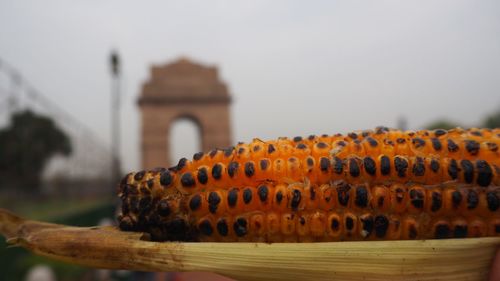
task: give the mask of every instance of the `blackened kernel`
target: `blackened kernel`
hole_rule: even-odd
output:
[[[213,231],[212,225],[211,225],[210,221],[209,221],[205,219],[201,222],[200,223],[198,226],[199,231],[204,235],[208,236],[212,235]]]
[[[396,201],[399,203],[401,203],[404,198],[404,193],[403,189],[399,188],[397,188],[396,191]]]
[[[470,209],[474,209],[478,206],[479,202],[479,198],[477,192],[473,190],[469,190],[467,194],[467,208]]]
[[[412,131],[407,133],[408,135],[408,136],[412,137],[415,136],[415,132]]]
[[[381,197],[378,198],[377,203],[377,204],[379,208],[383,207],[385,199],[382,195]]]
[[[360,174],[360,170],[357,160],[353,158],[350,158],[352,159],[349,159],[349,172],[352,177],[358,177]]]
[[[279,205],[280,204],[283,198],[283,195],[281,191],[278,191],[276,194],[276,201]]]
[[[308,167],[312,168],[314,165],[314,159],[311,157],[307,157],[306,162]]]
[[[221,164],[217,163],[212,167],[212,177],[217,180],[221,178],[222,176],[223,168]]]
[[[138,181],[142,180],[145,174],[145,171],[141,171],[137,172],[134,176],[134,180]]]
[[[150,179],[148,180],[147,180],[146,184],[149,189],[153,188],[154,186],[154,179]],[[145,189],[145,190],[141,188],[141,191],[145,193],[149,193],[151,192],[147,189]]]
[[[204,167],[202,167],[198,169],[197,178],[199,183],[200,182],[202,184],[206,184],[208,181],[208,173],[206,168]]]
[[[294,142],[298,142],[302,141],[302,137],[301,136],[297,136],[293,138],[293,140]]]
[[[204,153],[202,152],[198,152],[193,155],[193,160],[197,161],[201,159],[203,157]]]
[[[300,190],[294,189],[292,193],[291,206],[292,210],[296,211],[297,210],[301,200],[301,194]]]
[[[170,171],[165,171],[161,173],[160,178],[160,184],[164,186],[170,186],[172,183],[173,178]]]
[[[338,145],[343,147],[347,145],[348,144],[344,141],[338,141],[337,144]]]
[[[318,149],[322,149],[327,148],[327,144],[323,142],[320,142],[316,144],[316,146]]]
[[[431,138],[432,145],[434,149],[434,150],[439,151],[442,149],[442,145],[439,139],[437,138]]]
[[[430,163],[430,167],[433,172],[436,173],[437,173],[440,167],[439,161],[435,160],[437,159],[432,159]]]
[[[234,177],[237,172],[237,171],[239,167],[239,163],[234,161],[233,161],[228,164],[228,175],[232,178]]]
[[[396,141],[398,144],[404,144],[406,141],[406,139],[402,138],[397,138]]]
[[[229,206],[231,207],[235,207],[237,203],[238,197],[238,189],[234,188],[228,192],[227,201]]]
[[[375,217],[374,223],[375,233],[378,238],[382,238],[386,235],[389,224],[389,220],[385,216],[381,215],[379,215]]]
[[[168,229],[168,235],[167,239],[170,240],[182,240],[186,238],[186,235],[189,229],[189,226],[185,220],[181,218],[176,218],[166,223],[165,228]]]
[[[370,157],[368,156],[363,159],[363,163],[365,171],[370,175],[375,175],[376,173],[376,164],[374,160]]]
[[[355,139],[359,138],[358,137],[358,135],[356,133],[352,132],[350,133],[348,133],[348,137],[349,137],[354,140]]]
[[[434,131],[435,136],[438,137],[439,137],[446,134],[447,133],[446,130],[440,129],[438,129]]]
[[[227,221],[224,219],[220,219],[217,223],[216,227],[218,232],[221,236],[227,236],[228,234],[228,228]]]
[[[443,239],[448,238],[450,234],[450,230],[448,225],[446,224],[437,224],[435,228],[435,231],[434,235],[436,239]]]
[[[337,188],[337,195],[339,204],[343,206],[347,206],[349,201],[350,195],[350,191],[351,187],[349,184],[345,183],[341,183]]]
[[[120,186],[122,187],[125,186],[128,182],[129,178],[131,175],[131,173],[130,173],[126,175],[125,175],[120,182]]]
[[[330,165],[330,161],[325,157],[321,157],[320,160],[320,170],[323,172],[327,172],[328,170]]]
[[[426,143],[424,142],[426,141],[420,138],[414,138],[413,137],[412,142],[415,148],[419,148],[424,147]]]
[[[463,172],[463,176],[466,183],[473,183],[474,177],[474,167],[471,161],[465,159],[460,161],[460,165]]]
[[[305,144],[301,143],[300,143],[296,146],[297,148],[302,150],[307,148],[307,146]]]
[[[412,189],[409,194],[410,196],[411,203],[415,208],[422,209],[424,205],[424,195],[422,191],[420,190]]]
[[[169,215],[170,213],[170,208],[169,204],[167,200],[162,200],[158,202],[157,209],[158,215],[165,217]]]
[[[458,177],[458,165],[455,159],[451,159],[448,168],[448,172],[449,176],[453,179],[457,179]]]
[[[500,224],[496,224],[495,227],[495,233],[500,233]]]
[[[454,152],[458,151],[459,147],[458,146],[453,140],[449,139],[448,140],[447,142],[448,146],[448,151],[450,152]]]
[[[438,211],[441,208],[442,204],[442,198],[441,193],[434,191],[431,195],[431,211],[434,212]]]
[[[243,147],[240,147],[238,150],[238,154],[242,154],[247,150]]]
[[[314,135],[309,135],[308,138],[308,140],[312,141],[313,140],[317,137]]]
[[[315,190],[314,186],[310,186],[309,190],[310,192],[310,200],[315,200],[316,191]]]
[[[483,134],[479,131],[471,131],[470,133],[475,136],[477,136],[481,137],[482,135]]]
[[[139,211],[139,199],[138,201],[137,197],[133,197],[129,198],[129,200],[130,210],[134,213],[138,213]]]
[[[214,149],[210,151],[209,154],[210,158],[214,158],[216,155],[218,151],[218,149]]]
[[[181,158],[178,163],[176,169],[177,171],[181,171],[185,166],[186,168],[187,160],[188,162],[187,158]]]
[[[199,194],[196,194],[190,199],[189,204],[189,208],[193,211],[198,210],[200,207],[202,202],[202,198],[201,197]]]
[[[259,197],[261,201],[261,202],[265,202],[267,199],[269,191],[268,187],[265,185],[260,185],[257,192]]]
[[[367,207],[368,203],[368,194],[367,189],[363,186],[359,186],[356,188],[356,192],[355,203],[357,207],[363,208]]]
[[[151,202],[152,204],[152,200],[150,196],[144,196],[146,197],[142,197],[139,201],[139,209],[142,214],[144,214],[149,213],[152,207]]]
[[[246,188],[243,192],[243,200],[245,204],[249,204],[251,202],[252,198],[252,190],[250,188]]]
[[[337,174],[342,174],[343,170],[343,161],[338,157],[334,157],[332,163],[333,171]]]
[[[247,234],[247,223],[246,219],[242,218],[238,218],[234,223],[233,225],[233,229],[235,233],[238,237],[241,237]]]
[[[225,148],[224,151],[224,155],[226,158],[231,156],[232,155],[235,148],[233,147],[227,147],[229,148]]]
[[[371,132],[369,131],[363,131],[362,134],[363,138],[365,138],[370,135]]]
[[[130,231],[135,229],[135,225],[133,221],[130,216],[124,216],[119,219],[119,228],[124,231]]]
[[[130,196],[138,195],[139,193],[139,191],[136,185],[128,184],[124,186],[124,193],[127,195],[132,195]]]
[[[373,231],[374,225],[374,220],[372,216],[370,215],[360,219],[362,225],[362,229],[363,233],[362,234],[364,238],[369,237]]]
[[[352,230],[354,226],[354,219],[353,221],[352,217],[348,216],[345,219],[345,225],[347,230]]]
[[[420,157],[416,157],[416,160],[412,168],[412,173],[416,176],[424,176],[425,174],[425,169],[424,160]]]
[[[454,208],[458,208],[462,200],[462,194],[458,191],[453,191],[452,194],[452,203]]]
[[[375,139],[371,137],[367,137],[366,140],[372,148],[373,147],[377,147],[378,143]]]
[[[331,221],[330,228],[334,231],[338,231],[340,226],[340,221],[339,223],[338,219],[334,218]]]
[[[380,159],[380,164],[381,174],[384,175],[389,175],[390,173],[390,159],[389,157],[384,155]]]
[[[255,171],[254,163],[252,162],[246,162],[244,168],[245,175],[248,177],[252,177],[254,175]]]
[[[261,159],[259,163],[260,163],[260,166],[261,170],[266,171],[269,166],[269,160],[265,159]]]
[[[270,154],[276,151],[274,145],[270,144],[268,146],[268,154]]]
[[[482,160],[477,160],[476,162],[477,176],[477,184],[480,186],[484,187],[489,186],[493,177],[492,170],[490,166],[486,161]]]
[[[302,216],[299,217],[299,222],[301,225],[305,225],[305,221],[306,222],[304,217]]]
[[[218,206],[221,201],[221,199],[218,193],[216,192],[210,192],[208,197],[209,211],[212,213],[216,213]]]
[[[181,178],[181,183],[183,187],[191,187],[195,186],[196,183],[194,178],[191,172],[187,172],[183,174]]]
[[[409,236],[410,239],[414,239],[416,238],[418,233],[416,228],[415,225],[412,224],[410,225],[409,226],[408,232]]]
[[[253,151],[256,152],[260,151],[261,150],[261,146],[260,145],[256,145],[253,147]]]
[[[456,238],[463,238],[467,237],[468,229],[467,225],[456,225],[453,232],[453,236]]]
[[[406,172],[408,168],[408,161],[404,158],[397,156],[394,159],[394,164],[396,172],[399,177],[404,177],[406,176]]]
[[[491,212],[497,211],[500,205],[500,200],[498,196],[495,192],[491,191],[486,194],[486,197],[488,208]]]
[[[480,145],[477,141],[473,140],[465,140],[465,147],[468,152],[472,155],[476,155],[479,153]]]
[[[498,150],[498,145],[495,143],[488,142],[486,143],[488,150],[489,150],[493,152],[497,152]]]

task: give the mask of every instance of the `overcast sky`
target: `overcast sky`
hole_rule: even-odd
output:
[[[416,129],[435,119],[445,117],[469,126],[479,123],[485,114],[500,108],[500,1],[176,1],[10,1],[0,0],[0,58],[15,66],[38,89],[90,127],[105,141],[109,140],[109,82],[108,56],[111,49],[117,48],[123,59],[124,85],[122,147],[125,170],[139,168],[139,117],[136,104],[141,85],[148,77],[150,65],[167,63],[183,55],[206,64],[217,65],[233,96],[232,115],[234,141],[248,141],[255,137],[266,139],[276,137],[340,132],[370,128],[379,125],[395,126],[399,116],[407,117],[409,128]]]

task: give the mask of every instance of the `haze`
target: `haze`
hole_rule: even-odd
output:
[[[251,140],[254,136],[263,139],[288,136],[343,132],[383,125],[394,127],[399,117],[407,118],[410,129],[417,129],[432,121],[443,117],[470,126],[478,124],[484,115],[500,108],[500,1],[198,1],[0,1],[0,58],[17,67],[32,84],[95,131],[103,140],[109,143],[109,121],[110,83],[108,57],[111,49],[117,49],[123,61],[122,150],[125,170],[137,169],[139,165],[139,117],[136,102],[142,83],[149,77],[149,67],[153,64],[163,64],[184,56],[203,63],[217,65],[233,96],[232,117],[234,142]]]

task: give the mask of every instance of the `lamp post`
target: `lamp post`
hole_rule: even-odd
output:
[[[110,55],[110,64],[112,80],[111,91],[111,133],[111,150],[112,156],[111,161],[111,179],[114,184],[117,181],[121,175],[120,158],[120,118],[119,114],[120,104],[120,59],[118,54],[114,49]]]

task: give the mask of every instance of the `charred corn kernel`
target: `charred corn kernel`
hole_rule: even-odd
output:
[[[340,181],[319,185],[297,182],[288,184],[267,182],[257,187],[249,186],[237,186],[227,189],[210,189],[184,194],[172,187],[165,188],[157,181],[147,188],[154,172],[146,172],[142,180],[133,179],[134,183],[122,183],[120,195],[123,201],[122,214],[119,218],[121,229],[150,232],[155,240],[222,241],[320,241],[443,238],[500,235],[496,226],[500,217],[500,187],[445,183],[433,186],[410,183],[390,183],[373,185],[368,183],[351,183]]]
[[[269,141],[255,139],[249,144],[242,143],[226,149],[214,149],[207,153],[196,153],[191,161],[183,157],[175,167],[130,173],[119,184],[119,195],[122,201],[122,213],[119,217],[120,228],[124,230],[137,230],[149,232],[155,240],[217,241],[295,241],[299,242],[316,241],[439,238],[500,235],[500,160],[498,148],[500,144],[500,129],[463,129],[405,132],[379,127],[372,131],[360,131],[346,134],[285,138]]]

